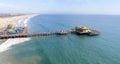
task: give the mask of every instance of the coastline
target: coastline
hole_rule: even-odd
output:
[[[0,17],[0,28],[5,27],[9,24],[13,24],[24,18],[26,18],[34,16],[36,14],[31,14],[27,15],[24,15],[11,17]]]
[[[17,15],[19,16],[7,17],[0,17],[0,29],[4,28],[5,27],[9,24],[13,24],[14,26],[14,24],[19,22],[21,20],[25,18],[29,18],[29,19],[37,15],[35,14],[30,14],[26,15],[19,15],[21,16]],[[0,40],[0,44],[1,44],[7,40]]]

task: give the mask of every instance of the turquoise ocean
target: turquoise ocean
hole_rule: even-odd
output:
[[[78,25],[88,27],[92,29],[98,30],[101,34],[97,36],[77,35],[71,34],[67,35],[55,36],[44,36],[27,38],[9,39],[5,42],[1,44],[0,45],[0,64],[120,64],[120,21],[120,15],[79,15],[51,14],[42,14],[29,18],[27,18],[20,20],[18,24],[22,25],[22,23],[25,24],[27,24],[28,31],[29,33],[36,32],[44,32],[62,30],[71,29]]]

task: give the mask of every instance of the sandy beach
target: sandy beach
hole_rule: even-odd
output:
[[[31,17],[35,14],[30,14],[28,15],[23,15],[10,17],[0,17],[0,29],[3,30],[1,29],[5,27],[9,24],[13,24],[20,20],[24,18]],[[7,40],[5,38],[4,40],[0,40],[0,44],[4,42],[5,41]]]
[[[5,27],[9,24],[13,24],[21,19],[33,16],[33,14],[29,15],[24,15],[11,17],[0,17],[0,28]]]

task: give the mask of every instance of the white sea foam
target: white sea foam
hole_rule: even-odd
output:
[[[7,50],[11,49],[11,46],[22,43],[26,41],[29,41],[31,39],[29,38],[15,38],[13,39],[9,39],[0,45],[0,52],[3,52]],[[18,26],[26,26],[27,28],[27,24],[30,19],[35,16],[37,15],[35,15],[31,17],[24,18],[18,21],[15,25]]]
[[[1,52],[11,49],[11,46],[22,43],[26,41],[29,41],[31,39],[29,38],[15,38],[13,39],[8,39],[7,41],[0,45],[0,52]]]
[[[27,28],[27,24],[30,18],[31,17],[26,17],[28,18],[24,18],[18,21],[15,25],[18,26],[26,26]]]

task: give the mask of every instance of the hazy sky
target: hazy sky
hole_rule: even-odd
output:
[[[120,14],[120,0],[0,0],[0,13],[12,12],[14,13],[23,12],[27,12],[42,13],[59,13],[74,14]]]

